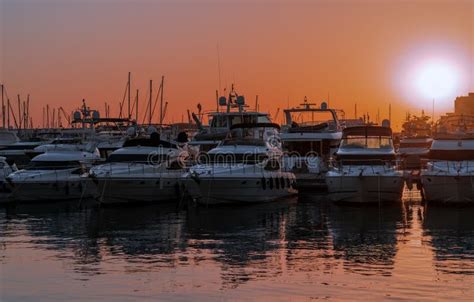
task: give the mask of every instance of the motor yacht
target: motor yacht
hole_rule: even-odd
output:
[[[359,203],[383,203],[397,201],[401,199],[404,185],[403,173],[397,169],[395,152],[392,140],[392,132],[389,127],[375,126],[359,126],[344,129],[340,146],[336,154],[336,162],[334,167],[327,173],[326,178],[330,198],[334,201],[338,202]]]
[[[179,197],[179,181],[185,170],[189,154],[186,147],[188,136],[178,135],[177,142],[169,142],[160,139],[160,135],[155,132],[148,138],[138,138],[129,140],[124,143],[123,147],[113,152],[104,164],[92,168],[90,175],[98,189],[100,202],[104,204],[121,203],[156,202],[170,201]]]
[[[219,110],[208,113],[209,126],[204,126],[202,120],[203,114],[198,113],[198,116],[193,113],[193,117],[198,127],[198,131],[195,135],[189,145],[199,147],[199,152],[204,153],[216,147],[222,140],[226,138],[227,134],[232,126],[237,124],[248,123],[254,124],[259,123],[269,123],[271,122],[269,114],[256,111],[248,110],[248,106],[246,105],[244,96],[240,95],[239,96],[233,87],[227,98],[223,96],[218,99]]]
[[[423,191],[423,196],[428,202],[443,203],[474,203],[474,135],[465,132],[461,132],[456,134],[442,133],[435,134],[434,140],[430,149],[428,162],[426,168],[421,171],[421,180]]]
[[[96,194],[95,189],[91,181],[88,177],[88,172],[92,165],[97,162],[100,158],[98,150],[94,152],[74,151],[52,151],[39,155],[32,159],[29,166],[24,169],[14,172],[6,178],[6,182],[11,192],[11,200],[19,202],[30,202],[72,200],[91,198]]]
[[[218,146],[199,158],[198,164],[192,167],[183,177],[185,192],[196,202],[207,205],[212,204],[243,203],[268,202],[295,194],[295,174],[282,171],[281,166],[282,151],[278,125],[271,123],[245,123],[233,125],[226,138]]]
[[[295,173],[296,178],[296,182],[299,192],[310,190],[324,191],[327,190],[325,179],[328,168],[329,160],[334,152],[336,152],[342,136],[342,128],[339,123],[336,110],[328,108],[327,103],[323,102],[319,108],[314,107],[315,104],[309,103],[305,97],[304,103],[300,107],[284,110],[286,119],[286,123],[282,128],[281,137],[285,154],[283,160],[284,170]]]
[[[8,146],[9,145],[19,142],[20,140],[16,133],[12,131],[5,129],[0,129],[0,147]]]
[[[398,151],[402,161],[402,167],[406,170],[418,170],[422,168],[422,163],[428,156],[431,145],[433,140],[431,136],[431,126],[428,122],[430,118],[422,113],[421,117],[407,115],[407,118],[405,122],[402,126],[403,129],[401,135],[400,143]]]

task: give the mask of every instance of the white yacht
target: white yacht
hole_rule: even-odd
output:
[[[226,138],[218,146],[202,156],[199,160],[199,164],[191,167],[189,172],[182,177],[186,193],[194,200],[205,205],[212,204],[241,203],[267,202],[296,194],[295,183],[295,175],[290,172],[282,172],[280,164],[282,155],[281,142],[279,135],[279,126],[271,123],[249,123],[233,125]]]
[[[284,170],[289,171],[294,173],[296,177],[296,183],[299,191],[307,190],[314,191],[312,190],[324,191],[327,189],[325,178],[328,168],[329,160],[338,147],[342,136],[342,128],[338,120],[337,110],[327,108],[327,103],[323,102],[319,108],[313,107],[314,104],[309,103],[305,97],[304,103],[300,107],[284,110],[287,124],[282,127],[281,137],[285,154],[283,160]]]
[[[28,141],[20,141],[7,146],[0,147],[0,156],[5,157],[8,162],[12,164],[14,163],[18,168],[24,168],[30,162],[31,158],[28,153],[32,153],[33,149],[47,143],[48,142],[38,139],[32,139]]]
[[[122,148],[115,151],[110,155],[106,163],[92,168],[90,176],[98,188],[100,202],[104,204],[119,203],[160,202],[179,198],[179,181],[185,170],[189,154],[186,149],[187,137],[178,136],[177,143],[161,140],[159,133],[154,133],[148,138],[138,138],[127,141]]]
[[[48,152],[56,152],[73,151],[96,152],[96,144],[84,142],[83,138],[77,137],[61,137],[57,138],[46,144],[42,144],[36,147],[31,150],[26,150],[25,152],[31,159],[41,154]]]
[[[28,202],[74,200],[93,197],[95,194],[95,188],[90,180],[87,176],[88,171],[93,164],[100,159],[97,149],[96,152],[70,151],[54,152],[47,152],[33,158],[28,167],[24,169],[14,172],[6,178],[7,185],[11,191],[11,200],[22,202]]]
[[[418,170],[422,168],[422,163],[428,156],[431,145],[433,140],[431,136],[431,126],[428,122],[430,118],[422,113],[421,117],[413,116],[408,115],[406,120],[402,127],[403,128],[400,141],[398,152],[402,160],[402,167],[406,170]]]
[[[395,152],[392,140],[392,132],[389,127],[371,126],[358,126],[344,129],[340,146],[336,154],[336,158],[337,162],[335,167],[327,173],[326,178],[330,198],[334,201],[338,202],[359,203],[383,203],[401,200],[404,184],[403,172],[397,170]]]
[[[222,140],[226,138],[227,134],[232,126],[237,124],[248,123],[256,124],[257,123],[271,123],[269,114],[260,112],[247,110],[248,107],[245,103],[245,99],[242,95],[238,95],[233,88],[227,99],[223,96],[219,98],[218,103],[220,110],[208,113],[209,126],[203,126],[201,114],[197,117],[193,112],[193,117],[197,125],[199,130],[193,138],[189,145],[198,146],[201,153],[206,152],[216,147]]]
[[[436,134],[430,150],[429,157],[426,169],[421,171],[421,180],[423,189],[424,197],[428,202],[445,203],[474,203],[474,134],[459,133],[457,134]]]
[[[5,129],[0,129],[0,147],[8,146],[9,145],[19,142],[20,140],[16,133],[12,131]]]

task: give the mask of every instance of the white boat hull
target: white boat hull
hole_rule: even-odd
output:
[[[421,181],[422,181],[424,197],[428,202],[441,203],[474,203],[474,175],[460,175],[438,174],[439,175],[422,174]]]
[[[266,185],[262,185],[263,177],[228,177],[222,178],[204,177],[198,178],[186,177],[183,181],[186,191],[193,199],[199,203],[207,205],[238,203],[257,203],[268,202],[294,195],[298,192],[293,188],[294,178],[289,178],[285,175],[282,182],[280,178],[265,178]]]
[[[11,191],[10,198],[11,200],[19,202],[45,202],[56,201],[77,200],[93,198],[97,195],[94,184],[89,179],[85,178],[83,179],[64,180],[52,181],[39,181],[33,182],[29,181],[21,182],[16,182],[8,185]]]
[[[359,203],[387,203],[400,201],[402,196],[404,184],[404,178],[400,175],[392,175],[388,176],[384,175],[380,176],[376,175],[348,176],[331,176],[327,175],[326,178],[330,199],[336,202]]]
[[[169,178],[144,178],[137,177],[133,178],[101,178],[95,180],[99,194],[98,200],[103,204],[136,203],[149,203],[169,201],[177,199],[179,196],[179,177]]]

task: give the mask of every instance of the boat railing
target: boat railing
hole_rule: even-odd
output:
[[[126,175],[141,175],[152,174],[163,175],[171,173],[174,171],[186,171],[190,167],[188,163],[184,162],[175,168],[171,167],[173,161],[165,161],[158,164],[153,164],[141,161],[134,162],[111,162],[106,165],[104,170],[108,172],[109,175],[119,172],[123,175],[126,171]],[[165,165],[165,167],[162,166]]]
[[[423,159],[425,166],[428,171],[434,171],[436,166],[441,170],[445,170],[449,173],[453,172],[455,173],[459,173],[463,170],[469,173],[474,173],[474,160],[464,160],[456,161],[452,160],[432,159]]]
[[[26,170],[21,170],[14,172],[22,181],[30,180],[35,179],[42,181],[47,180],[56,182],[60,180],[65,180],[65,175],[75,174],[79,176],[87,172],[87,169],[80,167],[62,166],[58,166],[54,169],[32,170],[24,169]]]
[[[330,167],[331,167],[337,170],[341,170],[347,168],[347,172],[350,173],[357,171],[360,171],[362,166],[364,170],[368,168],[375,174],[381,170],[376,168],[382,168],[384,173],[389,172],[396,170],[401,170],[402,166],[402,162],[397,159],[389,159],[391,160],[383,159],[369,159],[371,160],[363,159],[341,159],[337,160],[333,159],[330,162]]]

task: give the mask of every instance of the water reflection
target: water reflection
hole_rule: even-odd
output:
[[[331,234],[333,239],[334,257],[344,259],[344,268],[351,272],[366,275],[378,274],[385,276],[390,276],[394,265],[394,258],[397,252],[397,233],[403,221],[403,206],[397,205],[380,207],[376,206],[346,206],[330,205],[328,212],[328,217]]]
[[[110,288],[111,297],[118,291],[136,298],[149,298],[165,292],[172,297],[193,298],[197,290],[205,297],[219,293],[227,293],[223,298],[233,298],[233,290],[252,298],[256,290],[264,289],[268,298],[279,298],[279,290],[301,297],[330,297],[342,299],[352,298],[361,288],[370,289],[370,293],[378,298],[384,297],[390,289],[391,295],[407,299],[420,290],[430,293],[439,281],[446,287],[445,295],[452,295],[468,281],[474,281],[474,208],[423,207],[418,204],[402,204],[385,207],[355,207],[334,205],[323,196],[312,196],[273,203],[244,206],[207,207],[192,207],[187,210],[177,210],[175,204],[134,207],[100,208],[93,204],[67,203],[17,206],[0,210],[0,262],[5,269],[0,283],[5,288],[13,288],[28,284],[34,288],[40,275],[44,275],[58,282],[69,276],[80,284],[74,290],[82,294],[85,285],[95,288],[95,294],[101,295],[105,286]],[[71,289],[56,288],[47,280],[40,285],[45,292],[71,290],[71,298],[75,295]],[[131,282],[142,293],[136,296],[126,290]],[[433,276],[433,268],[449,277],[444,279]],[[463,280],[451,280],[452,274],[462,275]],[[381,284],[380,288],[373,289],[374,282]],[[51,269],[40,266],[46,261]],[[29,267],[24,272],[16,267]],[[16,275],[12,282],[7,276]]]
[[[285,227],[295,207],[295,200],[288,200],[274,203],[243,206],[230,206],[192,209],[188,214],[187,221],[188,243],[190,248],[201,253],[209,252],[213,260],[221,264],[223,287],[233,287],[256,278],[260,279],[281,274],[282,268],[282,263],[274,260],[286,236],[286,231]]]
[[[425,236],[430,236],[430,242],[434,250],[435,266],[438,271],[451,274],[474,274],[474,207],[456,207],[430,206],[425,209],[423,226]]]

